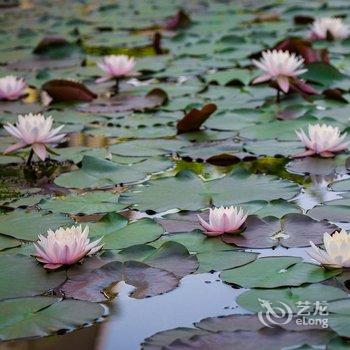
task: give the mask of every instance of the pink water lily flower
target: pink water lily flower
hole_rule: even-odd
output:
[[[25,90],[27,87],[26,83],[25,83],[24,79],[23,79],[11,75],[0,78],[0,100],[16,100],[25,95]]]
[[[41,114],[34,115],[31,113],[26,115],[19,115],[15,126],[10,123],[4,126],[5,130],[15,138],[19,140],[19,142],[8,147],[4,152],[4,154],[10,153],[31,145],[33,151],[35,152],[40,159],[45,160],[47,151],[45,147],[49,144],[58,144],[65,136],[65,134],[59,134],[60,130],[64,127],[64,124],[52,130],[53,120],[51,116],[46,118]]]
[[[350,29],[348,25],[344,24],[341,18],[329,17],[324,18],[317,18],[313,23],[310,29],[309,38],[315,40],[321,40],[328,39],[328,35],[330,35],[332,39],[339,40],[344,39],[348,37],[350,33]]]
[[[297,135],[305,147],[305,151],[297,154],[293,157],[303,157],[315,155],[318,155],[322,157],[332,157],[337,153],[346,150],[348,147],[350,142],[348,141],[344,142],[347,135],[345,132],[342,136],[338,127],[329,126],[325,124],[320,125],[316,124],[314,125],[308,125],[308,137],[303,130],[296,130]]]
[[[275,50],[270,50],[262,52],[262,57],[259,61],[257,60],[253,60],[254,65],[263,71],[263,74],[253,80],[253,84],[255,84],[267,81],[276,81],[276,82],[281,90],[286,93],[289,91],[290,85],[290,78],[294,78],[303,73],[307,71],[307,69],[301,69],[304,59],[295,55],[295,53],[290,53],[289,51]]]
[[[321,264],[328,267],[333,268],[350,267],[350,235],[344,230],[334,232],[331,236],[329,233],[324,233],[323,239],[325,250],[318,248],[312,241],[310,244],[312,249],[306,252],[315,260]]]
[[[64,265],[71,265],[79,261],[85,256],[94,254],[103,247],[99,244],[102,238],[101,238],[91,243],[88,237],[89,233],[89,228],[87,225],[83,230],[81,225],[79,226],[73,226],[66,228],[60,228],[55,231],[49,230],[48,229],[47,236],[39,235],[38,240],[34,245],[36,250],[35,256],[38,261],[44,263],[44,267],[48,269],[55,269]]]
[[[102,61],[96,64],[107,74],[105,76],[98,79],[95,81],[98,83],[104,82],[111,79],[120,78],[128,76],[132,76],[136,74],[133,70],[135,65],[135,61],[133,57],[130,57],[126,55],[112,55],[104,57]]]
[[[218,208],[210,209],[209,216],[209,223],[204,220],[198,215],[198,218],[201,225],[206,231],[204,233],[209,236],[216,236],[221,235],[225,233],[232,233],[239,230],[247,219],[247,216],[242,209],[234,206],[226,207],[222,206]]]

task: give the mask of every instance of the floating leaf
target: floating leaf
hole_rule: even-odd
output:
[[[91,236],[96,237],[103,236],[104,249],[122,249],[134,245],[147,243],[155,240],[161,236],[164,230],[161,226],[151,219],[145,218],[128,224],[127,220],[119,215],[114,213],[110,213],[101,218],[98,222],[89,224]]]
[[[143,112],[152,110],[162,105],[167,101],[168,97],[167,93],[163,90],[157,88],[150,91],[144,96],[129,95],[119,94],[110,99],[106,101],[102,100],[101,101],[97,100],[89,105],[79,107],[78,109],[80,112],[93,113],[110,113],[132,111],[138,111]]]
[[[57,271],[53,272],[45,270],[34,258],[31,258],[20,255],[0,255],[0,299],[39,295],[49,291],[61,285],[65,281],[66,277],[65,271]]]
[[[184,10],[180,9],[175,15],[167,19],[162,26],[165,30],[173,30],[184,29],[190,26],[191,22],[191,20],[189,16]]]
[[[55,183],[60,186],[71,188],[95,188],[112,187],[120,184],[137,181],[141,180],[146,177],[146,171],[151,171],[152,167],[155,167],[155,171],[159,171],[158,167],[162,166],[163,162],[153,161],[154,160],[147,161],[137,164],[133,164],[132,166],[120,164],[104,159],[85,155],[87,156],[83,156],[81,168],[76,171],[63,174],[55,179]],[[165,162],[165,168],[169,165]]]
[[[175,208],[183,210],[196,210],[207,207],[212,203],[216,206],[236,204],[258,200],[271,200],[279,198],[286,199],[292,198],[298,191],[298,187],[294,184],[290,182],[282,180],[272,176],[250,174],[246,172],[238,171],[234,171],[229,175],[221,179],[203,182],[197,178],[193,173],[183,172],[172,178],[164,178],[154,181],[148,182],[147,186],[140,187],[134,192],[128,191],[123,193],[120,198],[121,203],[125,203],[134,204],[137,209],[142,210],[150,209],[156,211],[164,211]]]
[[[156,241],[151,243],[152,246],[157,247],[161,246],[165,242],[172,241],[177,242],[183,245],[187,248],[189,252],[203,253],[207,252],[224,251],[230,249],[229,245],[224,243],[217,237],[213,237],[209,238],[199,231],[194,231],[190,233],[185,232],[181,233],[168,234],[164,235]]]
[[[132,297],[139,299],[165,293],[175,288],[178,284],[178,278],[173,274],[165,270],[154,268],[144,263],[133,261],[123,263],[116,261],[104,265],[101,267],[91,271],[74,271],[68,274],[68,279],[62,288],[66,296],[81,300],[98,301],[104,301],[109,296],[113,296],[113,292],[108,292],[108,290],[121,281],[124,281],[137,289],[131,293]]]
[[[72,55],[81,51],[80,47],[77,44],[68,42],[64,37],[58,36],[46,36],[40,41],[34,49],[33,52],[35,54],[56,59],[61,58],[72,56]]]
[[[212,332],[200,333],[195,329],[191,332],[188,330],[179,329],[171,330],[156,334],[156,344],[153,343],[153,337],[148,338],[143,345],[143,349],[148,350],[160,350],[165,347],[170,350],[178,350],[203,349],[207,350],[219,348],[224,349],[244,348],[248,350],[255,350],[258,343],[261,350],[281,349],[284,347],[294,347],[301,344],[318,345],[323,344],[331,338],[332,334],[328,331],[322,331],[308,330],[300,332],[289,332],[280,328],[274,329],[266,329],[257,332],[251,331],[243,331],[239,330],[234,332]]]
[[[298,188],[294,183],[277,178],[273,176],[249,174],[249,173],[238,170],[223,178],[214,181],[210,181],[207,183],[208,191],[212,196],[212,203],[216,206],[236,204],[259,200],[264,200],[268,201],[276,199],[290,199],[298,192]]]
[[[74,221],[65,215],[57,214],[50,214],[43,212],[19,210],[16,210],[4,215],[0,215],[0,233],[22,240],[35,241],[37,240],[39,234],[45,234],[48,229],[54,230],[62,226],[69,226],[74,224]]]
[[[133,140],[124,142],[113,145],[109,148],[111,153],[114,154],[125,156],[150,157],[153,156],[165,155],[173,153],[178,151],[182,148],[188,145],[188,143],[184,141],[178,140],[167,140],[166,142],[163,140]]]
[[[310,302],[308,311],[314,311],[315,307],[312,302],[321,301],[329,301],[347,297],[346,296],[346,292],[338,288],[321,284],[313,284],[308,286],[293,288],[285,288],[269,290],[263,290],[259,289],[247,291],[238,296],[237,301],[238,305],[249,311],[257,313],[258,311],[266,312],[266,310],[261,304],[260,300],[268,300],[274,308],[280,306],[282,302],[288,305],[294,313],[299,312],[298,303],[306,301]]]
[[[120,198],[121,203],[130,204],[135,204],[135,207],[140,210],[145,210],[164,211],[175,208],[190,210],[195,210],[209,205],[209,194],[205,193],[202,182],[199,178],[192,173],[188,172],[182,172],[171,178],[164,178],[157,180],[148,182],[147,186],[140,187],[136,192],[129,191],[122,194]]]
[[[11,340],[25,338],[40,337],[52,335],[63,330],[73,330],[96,321],[106,314],[106,308],[99,304],[82,301],[72,300],[63,300],[53,297],[29,297],[25,298],[19,298],[0,301],[1,316],[0,314],[0,340]]]
[[[53,102],[64,102],[87,101],[91,101],[97,97],[97,95],[91,91],[81,83],[69,80],[52,80],[47,82],[42,86],[42,90],[46,91],[53,100]]]
[[[163,229],[153,221],[150,219],[142,219],[138,221],[127,226],[123,229],[113,232],[106,236],[105,236],[103,240],[105,249],[121,249],[132,245],[146,243],[153,241],[159,237],[163,233]]]
[[[252,74],[250,71],[243,69],[234,69],[232,70],[227,70],[219,71],[209,75],[206,77],[206,81],[210,83],[215,82],[219,84],[220,85],[248,85],[252,78]]]
[[[21,244],[20,241],[17,240],[13,238],[7,236],[1,235],[0,236],[0,251],[6,249],[15,247],[20,245]]]
[[[225,251],[221,251],[205,252],[197,254],[198,262],[199,260],[200,267],[198,271],[200,273],[205,272],[216,271],[220,271],[245,265],[253,261],[257,258],[257,254],[255,253],[244,252],[229,250]]]
[[[164,243],[157,249],[147,256],[143,261],[151,266],[169,271],[171,272],[179,278],[182,278],[187,275],[197,270],[198,266],[197,258],[193,255],[190,255],[186,247],[176,242],[169,241]]]
[[[217,107],[215,104],[211,103],[212,104],[207,104],[200,109],[195,108],[189,111],[182,119],[178,121],[177,126],[178,135],[179,134],[196,131],[200,129],[201,125],[216,111]]]
[[[327,49],[316,49],[312,47],[311,41],[303,39],[295,38],[287,38],[276,45],[273,49],[287,51],[294,53],[299,56],[303,56],[305,63],[322,62],[325,64],[329,63],[328,53]]]
[[[77,194],[70,194],[67,196],[63,196],[42,200],[39,204],[39,208],[55,212],[75,214],[81,213],[89,215],[89,214],[109,212],[113,211],[117,211],[126,207],[123,205],[118,203],[119,196],[110,192],[94,191],[96,192],[87,192],[81,195]]]
[[[345,76],[341,73],[333,66],[329,64],[325,63],[317,62],[306,64],[307,72],[302,75],[303,78],[320,84],[327,87],[335,82],[340,80],[345,79]]]
[[[311,240],[316,244],[321,244],[323,241],[323,232],[333,232],[338,229],[336,225],[331,225],[324,221],[317,221],[305,215],[297,213],[292,213],[284,216],[279,220],[273,217],[260,218],[256,216],[249,216],[245,224],[245,229],[239,234],[227,234],[223,236],[223,242],[234,244],[240,247],[259,248],[267,248],[276,246],[279,244],[285,247],[298,247],[309,246]]]
[[[342,272],[338,270],[326,270],[316,265],[308,263],[302,262],[302,259],[298,257],[268,257],[258,259],[246,265],[222,272],[220,276],[225,282],[235,284],[245,288],[274,288],[286,286],[299,286],[305,283],[315,283],[323,281],[340,274]]]

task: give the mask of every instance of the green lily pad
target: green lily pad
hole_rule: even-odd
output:
[[[268,289],[264,290],[264,289],[249,290],[238,296],[237,301],[238,305],[249,311],[256,313],[260,311],[265,312],[267,311],[261,304],[260,300],[266,300],[270,302],[273,307],[278,307],[282,302],[288,305],[291,309],[293,313],[297,313],[301,309],[298,306],[298,302],[308,302],[309,310],[307,311],[312,311],[316,308],[313,302],[320,301],[329,301],[347,297],[347,293],[338,288],[321,284],[313,284],[305,286],[294,288]]]
[[[34,258],[27,257],[20,255],[0,255],[0,264],[1,268],[0,273],[0,299],[40,295],[57,287],[65,281],[66,275],[64,271],[56,271],[54,272],[45,270]]]
[[[82,301],[72,300],[63,300],[53,297],[28,297],[24,298],[20,298],[4,300],[0,302],[1,315],[0,318],[0,340],[11,340],[25,338],[41,337],[52,335],[61,330],[73,330],[98,320],[102,316],[106,314],[106,308],[99,304]]]
[[[320,84],[324,86],[328,86],[335,82],[346,78],[346,76],[333,66],[329,64],[318,62],[314,62],[306,65],[307,71],[302,75],[303,79],[309,80]]]
[[[82,167],[76,171],[63,174],[55,179],[55,183],[60,186],[72,188],[94,188],[118,185],[120,183],[136,181],[144,178],[145,174],[135,172],[128,166],[119,165],[113,162],[103,159],[88,156],[84,156],[82,162]]]
[[[256,260],[249,264],[222,272],[220,276],[225,282],[235,284],[245,288],[274,288],[286,286],[299,286],[305,283],[315,283],[323,281],[335,276],[341,273],[341,270],[326,270],[316,265],[308,263],[302,262],[302,259],[298,257],[267,257]]]
[[[170,178],[163,178],[155,181],[151,181],[144,186],[140,187],[135,191],[128,191],[123,193],[120,198],[120,203],[133,204],[138,210],[146,210],[150,209],[156,211],[173,209],[175,208],[183,210],[196,210],[208,207],[211,203],[216,206],[237,204],[259,200],[290,199],[298,192],[298,186],[292,183],[273,176],[248,174],[247,172],[237,170],[223,178],[206,182],[201,181],[198,177],[191,173],[187,172],[181,172],[176,177]]]
[[[89,215],[90,214],[117,211],[125,208],[126,206],[118,203],[119,196],[110,192],[94,191],[96,192],[87,192],[83,194],[70,194],[66,196],[62,196],[43,200],[39,203],[39,207],[42,209],[48,210],[55,213],[57,212],[62,213],[76,214],[81,213]]]
[[[6,236],[2,235],[0,235],[0,251],[6,249],[15,247],[20,245],[21,243],[21,242],[11,237]]]
[[[74,224],[73,220],[66,216],[61,214],[48,214],[47,212],[43,212],[19,210],[15,210],[7,214],[0,215],[0,233],[22,240],[32,241],[36,241],[39,234],[45,234],[49,228],[50,229],[54,230],[62,226],[69,226]]]
[[[232,250],[228,250],[226,251],[221,251],[205,252],[197,254],[197,256],[200,266],[197,272],[200,273],[214,271],[220,271],[237,267],[245,265],[255,260],[258,254],[254,253],[236,251]]]
[[[133,245],[142,244],[154,241],[162,235],[164,231],[161,225],[160,225],[153,220],[148,218],[141,219],[134,222],[128,223],[128,220],[121,216],[115,213],[105,214],[97,223],[89,223],[90,233],[90,237],[103,237],[104,249],[123,249]]]

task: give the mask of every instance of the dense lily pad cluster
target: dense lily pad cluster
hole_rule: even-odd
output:
[[[124,282],[134,287],[129,297],[137,299],[158,296],[181,287],[181,279],[187,275],[217,271],[221,281],[242,290],[236,301],[242,313],[204,319],[190,328],[178,328],[155,334],[143,342],[143,349],[256,349],[256,343],[270,349],[322,346],[331,349],[347,348],[350,337],[349,263],[347,247],[350,218],[350,166],[347,135],[350,113],[349,4],[341,0],[304,2],[280,1],[245,2],[241,1],[124,1],[85,2],[65,1],[63,7],[44,2],[13,2],[0,10],[0,20],[3,25],[0,47],[0,206],[0,340],[7,340],[47,336],[108,319],[109,308]],[[306,329],[293,322],[272,330],[260,322],[257,315],[265,312],[259,300],[269,300],[275,305],[282,302],[296,314],[299,301],[327,301],[329,325],[327,329],[315,325]]]

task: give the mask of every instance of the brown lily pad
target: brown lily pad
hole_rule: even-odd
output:
[[[331,88],[323,91],[323,95],[328,99],[330,99],[346,103],[348,103],[348,101],[343,95],[344,91],[342,89],[336,88]]]
[[[338,229],[338,227],[329,223],[325,220],[319,221],[313,219],[306,215],[296,213],[292,213],[286,215],[279,220],[273,217],[260,218],[253,215],[247,218],[245,230],[240,234],[223,235],[222,239],[225,243],[234,244],[240,247],[253,248],[270,248],[279,245],[286,247],[305,247],[310,245],[310,240],[317,244],[321,244],[323,240],[323,233],[327,232],[331,233]]]
[[[152,267],[144,263],[135,261],[129,261],[124,263],[117,261],[113,261],[91,271],[87,271],[80,273],[76,270],[72,273],[68,273],[68,279],[62,288],[63,293],[68,297],[81,300],[85,300],[97,302],[105,300],[115,296],[112,287],[119,282],[124,281],[137,289],[131,293],[131,297],[139,299],[157,295],[168,292],[177,287],[179,280],[173,273],[160,269]]]
[[[280,230],[280,221],[274,217],[260,218],[258,216],[252,215],[247,218],[245,230],[240,234],[226,234],[222,236],[222,239],[225,243],[234,244],[240,247],[259,248],[270,248],[278,245],[278,241],[272,238],[273,234]]]
[[[295,54],[304,57],[305,63],[320,62],[329,63],[328,50],[326,49],[316,49],[312,48],[312,42],[309,40],[292,37],[290,38],[287,38],[277,43],[271,50],[277,50],[288,51]],[[262,54],[262,51],[254,54],[248,57],[256,59],[260,58]]]
[[[191,22],[191,20],[189,16],[184,10],[180,9],[175,15],[166,19],[163,25],[162,26],[163,29],[172,31],[180,29],[184,29],[190,26]]]
[[[94,92],[90,91],[84,84],[77,82],[68,80],[54,79],[56,80],[51,80],[43,84],[42,89],[47,92],[49,96],[53,99],[53,102],[68,102],[83,101],[90,102],[98,96]]]
[[[308,40],[297,38],[288,38],[275,45],[273,49],[286,51],[293,52],[303,57],[306,63],[316,62],[320,62],[329,63],[328,50],[326,49],[316,49],[312,48],[312,42]]]
[[[295,24],[303,24],[301,25],[312,24],[314,22],[314,18],[312,16],[302,15],[295,15],[293,19]]]
[[[178,134],[186,133],[189,132],[198,131],[202,124],[217,110],[217,106],[215,104],[211,103],[203,106],[203,108],[199,110],[195,108],[193,109],[188,113],[180,120],[179,120],[177,124],[177,128]]]
[[[278,350],[282,348],[300,344],[319,345],[327,341],[330,337],[330,332],[328,331],[311,330],[302,332],[290,332],[279,329],[264,329],[259,332],[243,331],[210,333],[203,335],[194,336],[187,340],[178,339],[171,343],[166,348],[170,350],[192,350],[196,349],[207,350],[217,349],[224,350],[240,349],[243,348],[247,350],[256,350],[257,344],[259,344],[259,349],[264,350]]]

